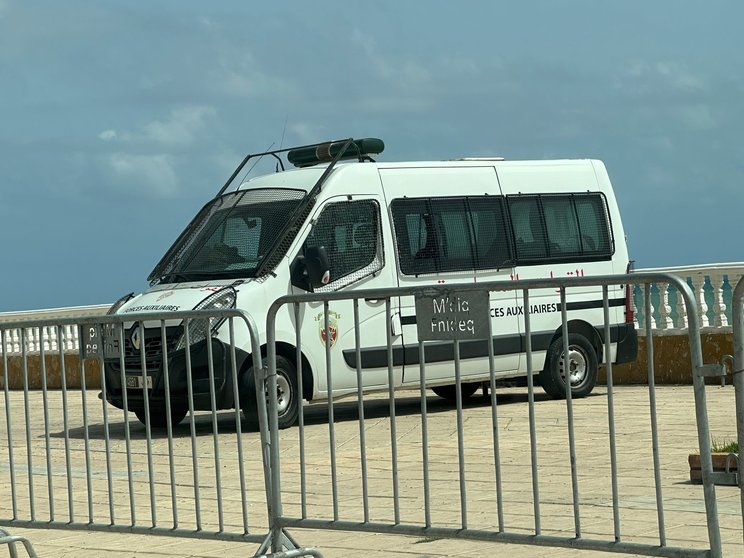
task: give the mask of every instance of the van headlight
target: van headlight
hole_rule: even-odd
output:
[[[111,315],[115,314],[123,305],[134,297],[134,293],[130,292],[119,299],[110,307],[106,314]]]
[[[192,319],[188,320],[189,343],[193,345],[206,339],[211,335],[215,333],[224,322],[225,318],[213,317],[215,318],[206,318]],[[223,309],[234,308],[236,304],[237,292],[231,285],[211,294],[194,307],[194,310],[209,310],[214,309],[219,310]],[[176,346],[175,350],[186,349],[186,333],[185,330]]]

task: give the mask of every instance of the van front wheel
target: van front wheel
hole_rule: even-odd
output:
[[[452,384],[448,385],[431,387],[435,394],[451,402],[456,402],[456,384]],[[471,397],[477,390],[481,384],[477,382],[471,383],[462,382],[461,385],[461,395],[463,401]]]
[[[572,397],[584,397],[592,391],[596,383],[598,368],[597,355],[593,346],[583,335],[571,333],[568,339],[568,359],[564,357],[563,337],[558,337],[552,342],[547,352],[545,368],[539,374],[540,383],[546,393],[553,398],[566,398],[566,375],[570,378],[571,391]]]
[[[278,425],[281,430],[294,425],[299,414],[299,407],[301,400],[297,384],[297,373],[294,364],[288,359],[282,356],[276,356],[277,382],[277,403]],[[251,427],[258,427],[257,405],[253,367],[251,367],[242,377],[242,388],[240,396],[240,404],[244,417]],[[265,387],[265,395],[268,409],[269,404],[267,387]],[[263,365],[267,365],[266,358]]]
[[[150,427],[156,429],[163,429],[167,427],[168,414],[165,403],[151,403],[149,409]],[[172,428],[176,426],[182,422],[189,410],[187,407],[171,402],[171,410],[170,415]],[[146,425],[146,416],[144,408],[133,410],[137,418],[143,425]]]

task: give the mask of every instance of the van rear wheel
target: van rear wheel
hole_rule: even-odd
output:
[[[436,386],[431,388],[435,394],[451,402],[456,402],[456,387],[455,383],[450,385]],[[461,383],[461,392],[463,401],[471,397],[477,390],[481,384],[478,381],[473,383]]]
[[[598,362],[595,350],[591,343],[581,334],[571,333],[568,339],[568,359],[564,359],[563,348],[563,337],[558,337],[552,342],[547,352],[545,368],[539,374],[540,383],[546,393],[553,398],[559,399],[566,397],[566,375],[570,378],[571,391],[572,397],[584,397],[592,391],[596,383],[598,370]]]
[[[282,356],[276,356],[277,379],[277,403],[278,425],[281,430],[294,425],[298,418],[301,401],[297,384],[297,373],[296,368],[290,360]],[[240,404],[243,415],[250,426],[255,428],[259,426],[257,411],[257,403],[253,368],[251,367],[242,377],[242,387],[240,397]],[[265,394],[267,405],[267,411],[269,406],[267,389],[265,386]],[[267,365],[266,358],[263,365]]]

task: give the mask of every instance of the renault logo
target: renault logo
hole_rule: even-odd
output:
[[[135,350],[139,350],[141,345],[141,332],[139,326],[135,326],[132,330],[130,337],[131,343]]]

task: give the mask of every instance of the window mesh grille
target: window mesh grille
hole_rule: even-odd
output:
[[[553,262],[609,259],[612,255],[613,249],[609,219],[606,202],[602,194],[580,194],[548,195],[529,195],[507,196],[509,211],[515,243],[517,264],[536,264]]]
[[[323,209],[306,241],[305,247],[324,247],[329,258],[331,279],[329,285],[314,289],[319,292],[341,288],[380,270],[384,264],[379,219],[379,208],[376,202],[368,200],[331,203]]]
[[[583,261],[609,259],[614,251],[606,202],[603,196],[597,193],[556,195],[519,195],[506,197],[492,196],[433,198],[406,198],[394,200],[391,205],[401,272],[405,275],[495,269],[512,266],[571,261]]]
[[[150,280],[178,273],[244,272],[249,276],[274,245],[292,213],[305,196],[304,190],[268,188],[252,190],[240,190],[223,195],[205,206],[178,239],[150,276]]]
[[[400,259],[401,270],[404,274],[413,275],[442,272],[469,271],[476,269],[491,269],[503,267],[511,259],[502,198],[494,197],[474,198],[476,197],[395,200],[391,205]]]

